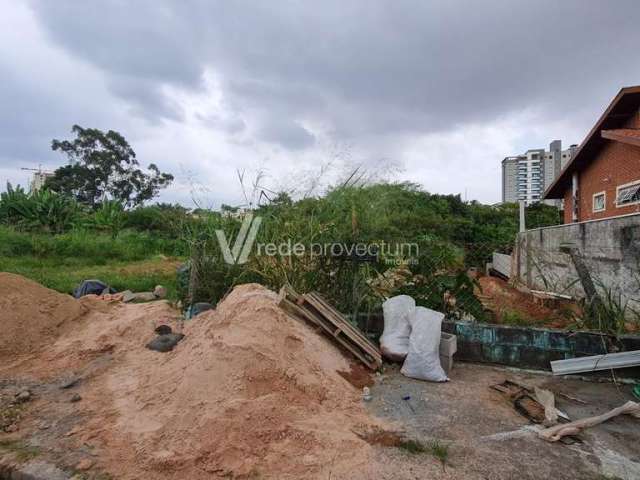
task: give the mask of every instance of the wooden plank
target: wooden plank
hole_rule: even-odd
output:
[[[571,359],[552,361],[551,366],[554,375],[561,375],[605,370],[640,366],[640,350],[635,351],[614,353],[609,354],[584,357],[579,357]]]
[[[344,331],[340,330],[335,338],[342,343],[352,346],[351,351],[354,349],[359,352],[361,352],[360,358],[366,359],[365,364],[371,368],[375,369],[379,368],[382,364],[382,358],[371,353],[365,349],[360,345],[358,343],[354,342],[352,338],[346,335]]]
[[[371,354],[361,346],[348,336],[344,335],[344,331],[337,325],[328,318],[311,303],[307,302],[303,308],[312,313],[316,319],[320,319],[328,333],[333,335],[334,338],[343,344],[350,345],[349,350],[353,352],[355,350],[361,353],[356,356],[366,359],[365,365],[375,364],[376,365],[375,369],[381,365],[381,357],[376,359],[376,356]],[[334,329],[338,327],[337,331]]]
[[[299,295],[290,286],[286,286],[280,289],[279,301],[278,304],[287,313],[306,320],[311,323],[317,326],[369,368],[375,370],[382,365],[381,357],[377,358],[344,333],[344,322],[336,322],[333,317],[327,318],[326,313],[319,309],[311,303],[306,301],[305,296]]]
[[[307,315],[305,311],[300,307],[287,299],[281,299],[278,304],[285,312],[293,316],[297,319],[310,322],[311,323],[316,324],[315,319],[314,319]]]
[[[329,310],[325,309],[322,304],[312,297],[305,296],[306,301],[319,311],[318,312],[343,331],[344,334],[366,352],[374,358],[378,355],[378,353],[375,348],[370,345],[359,336],[352,331],[346,321],[338,317]]]
[[[330,320],[334,322],[336,326],[342,328],[343,332],[348,336],[356,343],[360,345],[363,349],[373,357],[381,361],[381,353],[377,347],[359,330],[349,323],[347,319],[343,317],[341,313],[336,310],[321,297],[317,293],[313,293],[302,296],[313,305]]]
[[[368,367],[373,370],[376,370],[379,366],[375,360],[367,357],[358,346],[349,341],[348,339],[338,335],[342,332],[339,330],[336,332],[332,323],[328,321],[324,318],[319,316],[309,308],[304,306],[300,308],[308,318],[312,318],[314,323],[320,326],[328,336],[336,341],[345,348],[358,359],[364,363]]]
[[[379,353],[378,349],[370,341],[360,330],[356,328],[339,312],[324,300],[320,295],[313,291],[309,296],[318,302],[330,316],[338,323],[345,326],[343,327],[350,332],[367,346],[372,348],[374,352]]]

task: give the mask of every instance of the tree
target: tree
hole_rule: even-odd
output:
[[[48,189],[71,196],[94,209],[104,200],[115,200],[127,207],[139,205],[155,197],[161,188],[168,186],[175,178],[170,174],[161,172],[155,164],[149,164],[147,173],[140,169],[135,152],[120,133],[110,130],[106,133],[98,129],[86,129],[74,124],[72,131],[77,137],[71,141],[54,139],[51,144],[52,150],[64,153],[69,158],[69,165],[58,168],[45,184]]]

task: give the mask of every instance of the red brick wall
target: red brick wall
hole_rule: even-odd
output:
[[[596,157],[585,169],[579,172],[578,182],[579,186],[579,204],[578,221],[592,220],[633,213],[640,212],[640,204],[631,205],[620,207],[615,207],[616,187],[635,181],[640,181],[640,147],[626,144],[611,140],[605,140],[605,144]],[[598,212],[593,212],[593,194],[603,191],[606,192],[606,207],[604,211]],[[570,187],[565,192],[564,222],[568,223],[572,222],[572,192]],[[640,111],[627,124],[624,128],[640,128]]]

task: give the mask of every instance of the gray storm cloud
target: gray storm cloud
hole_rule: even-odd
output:
[[[54,47],[73,60],[92,68],[101,79],[100,100],[106,95],[126,106],[126,113],[141,121],[130,120],[131,136],[146,135],[144,123],[178,125],[188,121],[185,107],[171,92],[208,96],[206,72],[214,74],[223,112],[211,111],[200,115],[200,128],[213,131],[221,143],[227,138],[292,153],[317,149],[320,137],[352,143],[365,159],[401,154],[428,135],[450,136],[473,125],[493,126],[525,111],[533,112],[536,125],[523,124],[518,138],[526,141],[528,129],[537,129],[529,135],[532,142],[544,136],[573,135],[588,128],[604,104],[623,85],[640,83],[640,64],[637,60],[639,2],[620,0],[613,9],[597,1],[450,1],[338,2],[260,1],[126,2],[105,0],[101,2],[33,1],[29,10],[42,39],[29,48]],[[0,89],[3,107],[1,152],[3,163],[32,154],[36,137],[68,130],[71,114],[68,102],[10,77]],[[94,86],[69,76],[66,88],[79,110],[86,104],[98,124],[118,129],[119,114],[96,108]],[[0,71],[12,71],[11,58],[2,58],[0,49]],[[478,165],[476,158],[452,160],[456,166]],[[17,123],[10,118],[15,111],[22,110],[25,120]],[[44,58],[42,69],[57,69]],[[43,103],[50,105],[45,116],[40,113]],[[555,131],[544,132],[544,125],[554,125]],[[473,149],[464,144],[465,157]],[[406,160],[409,178],[412,161]],[[4,9],[16,8],[8,1]]]

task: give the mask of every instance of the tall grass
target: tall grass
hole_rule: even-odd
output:
[[[32,256],[38,259],[55,258],[66,258],[85,259],[98,264],[113,260],[126,261],[135,261],[144,259],[156,254],[163,254],[169,256],[184,256],[187,252],[187,246],[179,240],[164,238],[154,234],[131,231],[124,231],[114,238],[108,234],[103,234],[87,229],[76,229],[66,233],[55,235],[36,233],[28,233],[17,231],[10,227],[0,226],[0,257]]]
[[[15,273],[34,280],[50,288],[69,294],[83,279],[96,278],[101,279],[117,290],[149,291],[159,283],[169,288],[170,296],[176,297],[176,268],[179,261],[172,257],[183,257],[186,251],[186,246],[178,240],[172,240],[148,233],[123,231],[114,239],[110,234],[80,229],[57,235],[16,231],[12,227],[0,227],[0,271]]]

